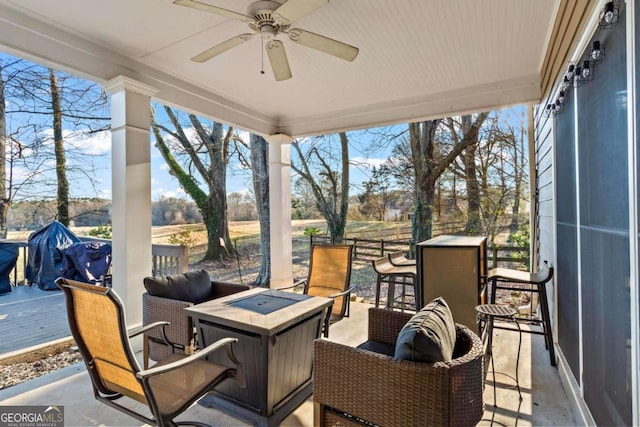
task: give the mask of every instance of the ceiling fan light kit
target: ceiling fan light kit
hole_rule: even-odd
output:
[[[336,40],[298,28],[289,28],[292,22],[322,6],[327,4],[330,0],[287,0],[282,3],[270,0],[261,0],[251,3],[244,14],[221,8],[195,0],[173,0],[174,4],[212,13],[228,18],[248,23],[249,28],[255,33],[245,33],[237,35],[202,52],[191,58],[193,62],[203,63],[251,39],[255,34],[259,34],[265,44],[265,49],[276,81],[289,80],[292,76],[284,45],[281,41],[275,38],[280,34],[287,34],[290,40],[296,43],[331,55],[347,61],[353,61],[358,55],[358,48]]]

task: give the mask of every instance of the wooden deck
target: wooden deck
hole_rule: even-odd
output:
[[[45,291],[35,286],[17,286],[11,288],[13,292],[0,294],[0,351],[1,355],[70,336],[71,335],[67,320],[63,293],[59,291]]]

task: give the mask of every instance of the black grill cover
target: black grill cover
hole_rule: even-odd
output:
[[[0,242],[0,294],[4,293],[11,292],[10,273],[15,266],[18,257],[19,249],[18,244]]]
[[[59,290],[54,281],[62,275],[62,270],[64,262],[64,251],[73,244],[81,241],[71,231],[58,221],[55,221],[30,234],[28,241],[28,260],[25,270],[25,278],[32,284],[37,284],[40,289],[47,290]]]
[[[108,277],[112,256],[112,248],[110,244],[102,241],[90,241],[84,242],[74,243],[64,251],[64,263],[62,273],[63,277],[67,278],[95,284],[106,284],[104,280]]]

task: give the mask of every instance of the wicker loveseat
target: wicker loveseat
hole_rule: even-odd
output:
[[[398,359],[382,353],[392,351],[401,330],[411,317],[411,313],[402,313],[385,309],[370,308],[369,313],[368,342],[364,344],[369,350],[347,346],[325,340],[315,340],[314,345],[314,426],[357,426],[368,425],[391,426],[458,426],[475,425],[480,421],[483,411],[483,358],[482,343],[477,335],[464,326],[456,324],[455,348],[452,360],[448,362],[425,363]]]

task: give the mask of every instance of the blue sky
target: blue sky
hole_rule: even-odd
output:
[[[93,135],[89,138],[69,138],[66,142],[71,146],[78,148],[86,154],[95,167],[96,180],[96,191],[81,181],[72,182],[72,197],[97,197],[111,198],[111,147],[110,132],[106,131]],[[371,148],[375,132],[358,131],[348,134],[353,142],[350,147],[350,158],[352,164],[350,174],[352,189],[355,193],[359,192],[362,182],[368,180],[370,167],[379,166],[390,156],[391,147],[382,147],[378,152],[372,153],[362,152]],[[168,168],[158,149],[153,146],[153,141],[150,141],[151,147],[152,200],[162,197],[169,197],[188,198],[178,184],[176,179],[168,173]],[[250,172],[240,169],[237,165],[231,164],[228,169],[227,176],[227,193],[250,191],[252,186]],[[516,127],[525,108],[520,106],[503,112],[503,116],[513,122]],[[249,132],[239,131],[244,140],[248,140]],[[407,125],[397,125],[398,130],[403,130]],[[360,151],[357,147],[365,147]],[[292,177],[296,177],[293,170]]]
[[[67,154],[67,163],[70,169],[93,170],[95,175],[93,186],[87,177],[75,174],[69,177],[71,197],[94,197],[111,198],[111,137],[109,131],[95,133],[87,137],[76,134],[69,130],[63,130],[68,153],[76,152],[80,155]],[[353,194],[361,190],[360,184],[369,179],[371,166],[380,166],[391,154],[391,144],[383,145],[374,152],[372,147],[376,146],[376,130],[348,132],[351,143],[350,148],[351,169],[350,176]],[[162,197],[171,197],[188,198],[178,184],[176,179],[168,173],[168,168],[158,149],[153,146],[152,135],[150,139],[151,156],[152,200]],[[227,193],[250,191],[252,186],[250,172],[240,169],[237,164],[230,164],[227,173]],[[524,108],[521,106],[505,111],[503,116],[517,127]],[[46,151],[53,153],[53,148],[47,150],[47,145],[52,145],[52,129],[46,125],[46,119],[41,123],[45,123],[40,132]],[[53,183],[55,178],[53,174],[54,160],[51,158],[46,161],[45,165],[49,170],[37,178],[43,181],[48,180]],[[10,115],[8,119],[9,132],[31,118],[18,115]],[[13,176],[16,181],[29,176],[29,169],[14,165]],[[0,59],[3,63],[15,61],[12,56],[0,53]],[[246,141],[249,137],[249,132],[238,130],[240,136]],[[406,125],[397,125],[394,130],[394,134],[406,129]],[[49,186],[39,194],[51,191]],[[156,113],[161,113],[162,108],[155,108]],[[31,194],[38,195],[37,190]],[[6,109],[10,110],[11,104]],[[187,135],[189,130],[185,128]],[[292,172],[292,177],[296,175]]]
[[[93,160],[96,170],[98,195],[94,193],[92,189],[83,194],[81,188],[77,188],[72,197],[91,197],[95,196],[111,198],[111,148],[109,132],[104,132],[84,141],[82,145],[87,152],[95,156]],[[153,201],[162,196],[188,198],[178,184],[176,179],[168,173],[168,168],[158,149],[152,145],[151,152],[152,197]],[[358,185],[369,178],[366,172],[366,165],[380,166],[388,157],[390,150],[369,156],[352,149],[351,154],[352,162],[360,165],[351,167],[350,173],[352,184]],[[227,173],[227,193],[248,191],[252,186],[250,173],[231,164]],[[80,186],[88,190],[89,186]],[[75,140],[74,145],[79,146]]]

